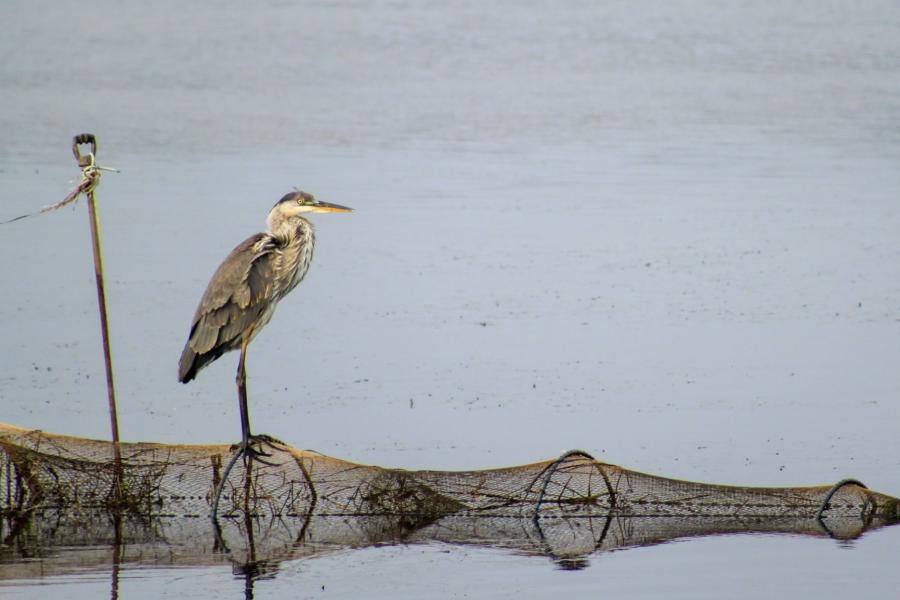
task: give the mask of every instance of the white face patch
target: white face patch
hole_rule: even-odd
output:
[[[294,201],[292,202],[286,202],[278,204],[273,211],[279,214],[283,218],[287,218],[307,213],[313,212],[315,206],[303,204]]]

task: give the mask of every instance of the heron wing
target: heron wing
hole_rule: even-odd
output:
[[[256,234],[238,245],[221,264],[211,279],[195,313],[190,334],[180,361],[179,380],[186,382],[193,378],[199,370],[229,350],[239,347],[242,335],[259,323],[266,311],[271,309],[274,297],[275,244],[267,234]]]

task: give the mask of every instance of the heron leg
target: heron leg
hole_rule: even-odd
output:
[[[255,447],[254,444],[265,444],[274,449],[274,444],[280,441],[266,435],[253,435],[250,430],[250,424],[246,385],[246,355],[249,342],[252,332],[247,332],[242,338],[238,368],[236,378],[236,382],[238,390],[242,435],[240,446],[240,453],[252,460],[256,460],[270,466],[278,466],[273,463],[265,461],[260,457],[267,457],[272,455]]]
[[[232,450],[238,450],[231,459],[223,473],[222,478],[214,492],[211,514],[212,520],[216,520],[220,499],[229,475],[237,460],[243,457],[248,481],[250,476],[250,465],[247,461],[257,461],[269,466],[279,466],[278,464],[262,459],[272,455],[252,446],[256,443],[264,443],[274,449],[273,443],[280,443],[280,441],[266,435],[255,436],[251,434],[250,429],[249,413],[246,388],[246,354],[250,336],[249,332],[243,336],[240,351],[240,357],[236,377],[238,391],[242,436],[242,440],[236,447],[232,445]]]
[[[243,335],[240,351],[240,357],[237,370],[236,381],[238,391],[242,436],[241,446],[245,448],[249,447],[251,435],[250,431],[249,414],[246,389],[246,377],[245,360],[249,339],[249,335]]]

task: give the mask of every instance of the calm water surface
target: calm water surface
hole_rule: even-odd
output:
[[[105,176],[100,190],[122,437],[163,442],[219,442],[237,438],[232,355],[215,363],[188,387],[175,382],[175,367],[196,302],[216,265],[237,242],[263,227],[267,208],[293,185],[358,210],[351,215],[320,215],[316,259],[309,276],[284,304],[248,354],[254,427],[299,446],[363,462],[405,467],[471,469],[529,462],[578,446],[614,463],[679,478],[750,485],[813,485],[852,476],[887,494],[900,495],[896,430],[900,417],[900,103],[900,10],[894,2],[703,3],[699,2],[329,2],[203,3],[61,2],[11,0],[0,46],[1,220],[62,199],[78,176],[68,148],[72,134],[89,130],[100,136],[100,160],[124,171]],[[594,556],[582,572],[561,572],[549,560],[490,549],[434,545],[372,548],[283,563],[274,577],[255,582],[255,597],[395,596],[542,597],[550,594],[690,597],[827,596],[844,589],[866,597],[896,592],[897,527],[852,542],[769,536],[720,537]],[[80,436],[108,436],[85,211],[81,206],[0,228],[5,301],[1,304],[0,421]],[[151,568],[139,562],[122,566],[119,597],[243,598],[245,581],[226,565],[180,569]],[[109,572],[10,582],[4,598],[106,597],[112,591]]]

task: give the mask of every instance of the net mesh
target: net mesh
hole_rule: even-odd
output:
[[[276,443],[269,449],[271,465],[237,461],[224,484],[219,515],[243,514],[283,516],[409,514],[441,516],[450,514],[528,516],[576,514],[592,510],[637,516],[790,516],[818,514],[831,487],[769,488],[712,485],[653,476],[598,461],[582,451],[572,451],[557,459],[507,468],[472,471],[410,471],[357,464]],[[223,465],[234,454],[228,445],[167,445],[147,443],[120,443],[122,460],[120,496],[116,498],[116,468],[110,443],[0,425],[0,507],[8,514],[39,507],[72,510],[107,508],[115,501],[134,514],[162,516],[207,516],[214,491],[223,476]],[[825,508],[829,516],[898,516],[898,500],[869,490],[857,482],[848,482],[832,493]]]
[[[234,452],[226,445],[120,444],[121,468],[118,472],[110,443],[22,429],[0,423],[0,514],[5,518],[0,533],[32,547],[72,544],[100,545],[125,540],[146,557],[159,553],[169,561],[180,555],[171,546],[191,547],[192,562],[198,561],[198,546],[213,552],[226,547],[253,563],[266,553],[289,557],[392,540],[431,541],[498,546],[576,561],[595,550],[656,543],[678,537],[744,531],[763,531],[853,537],[865,530],[900,521],[900,502],[850,479],[828,486],[784,488],[723,486],[658,477],[601,462],[578,450],[556,459],[506,468],[472,471],[412,471],[357,464],[275,443],[265,465],[238,460],[226,475],[225,468]],[[226,476],[215,529],[208,522],[215,489]],[[110,527],[110,513],[117,514],[118,526]],[[25,529],[16,517],[29,516]]]

